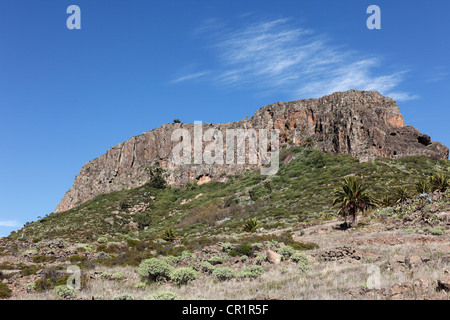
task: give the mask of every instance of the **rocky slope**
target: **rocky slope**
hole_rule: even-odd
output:
[[[346,92],[339,92],[317,99],[300,100],[291,102],[281,102],[263,107],[250,118],[233,123],[219,124],[203,124],[203,132],[212,127],[223,131],[231,128],[280,129],[280,144],[300,145],[309,139],[322,151],[334,153],[349,153],[362,161],[366,161],[379,157],[397,158],[412,155],[424,155],[437,159],[448,159],[449,149],[438,142],[432,142],[429,136],[422,134],[416,129],[406,125],[395,101],[376,92],[351,90]],[[54,212],[66,211],[99,195],[124,189],[130,189],[145,184],[150,179],[146,168],[158,162],[167,170],[167,181],[173,186],[183,186],[186,182],[195,180],[201,183],[220,179],[229,174],[235,174],[252,165],[221,165],[189,164],[178,166],[171,161],[173,147],[180,142],[171,142],[171,135],[175,129],[188,129],[193,138],[194,124],[174,123],[165,125],[132,138],[113,147],[101,156],[85,164],[75,179],[73,186],[65,195]]]
[[[0,283],[9,295],[0,298],[23,300],[52,300],[56,299],[97,300],[122,299],[127,296],[136,300],[153,299],[162,292],[169,292],[179,299],[245,299],[268,300],[304,299],[375,300],[450,300],[450,193],[433,192],[429,194],[434,204],[427,208],[420,207],[419,202],[411,200],[388,208],[382,208],[363,218],[358,228],[341,229],[342,220],[319,220],[307,223],[300,223],[286,228],[263,231],[254,234],[238,233],[227,236],[210,236],[206,245],[199,238],[193,241],[188,252],[181,239],[171,243],[126,238],[119,241],[100,240],[88,243],[78,243],[71,240],[58,239],[44,240],[0,240]],[[191,267],[198,271],[195,279],[186,285],[178,285],[172,280],[145,285],[139,275],[139,262],[150,257],[158,257],[178,269]],[[81,291],[58,291],[57,286],[66,283],[69,264],[81,267]],[[230,278],[219,280],[214,270],[231,270]],[[167,245],[180,249],[168,254]],[[245,250],[249,252],[245,255],[231,253]],[[160,298],[168,299],[172,296],[166,294]]]

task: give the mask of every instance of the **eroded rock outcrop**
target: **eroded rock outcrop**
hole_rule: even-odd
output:
[[[212,127],[224,132],[229,128],[280,129],[280,144],[298,145],[310,140],[319,148],[326,152],[337,153],[349,153],[363,161],[367,161],[379,157],[389,157],[394,158],[412,155],[424,155],[437,159],[448,159],[449,149],[440,143],[431,141],[430,137],[410,126],[406,126],[398,107],[393,99],[381,95],[377,92],[352,90],[345,92],[339,92],[320,98],[277,103],[263,107],[255,113],[253,117],[233,123],[217,124],[203,124],[203,132]],[[234,174],[253,165],[217,165],[195,164],[175,165],[172,160],[172,149],[179,141],[171,142],[171,135],[175,129],[187,129],[193,138],[194,124],[174,123],[165,125],[132,138],[113,147],[101,156],[85,164],[75,179],[73,186],[65,195],[54,212],[66,211],[101,194],[140,186],[149,181],[149,175],[146,168],[158,161],[167,171],[167,180],[171,185],[182,186],[188,181],[196,180],[203,183],[224,178],[228,174]]]

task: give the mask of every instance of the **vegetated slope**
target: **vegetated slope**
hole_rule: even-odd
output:
[[[309,141],[320,150],[330,153],[347,153],[366,161],[372,160],[377,157],[396,158],[415,155],[425,155],[431,158],[448,160],[450,150],[440,143],[431,140],[429,136],[410,126],[406,126],[399,109],[394,100],[375,91],[366,91],[350,90],[346,92],[337,92],[320,98],[276,103],[262,107],[251,117],[233,123],[215,124],[205,123],[202,130],[218,129],[225,138],[227,129],[255,129],[278,130],[280,144],[299,146]],[[86,163],[76,177],[72,187],[65,194],[59,205],[55,208],[55,212],[63,212],[94,198],[99,195],[142,186],[150,180],[146,169],[158,162],[167,170],[167,180],[170,185],[179,187],[190,181],[204,182],[209,181],[220,181],[223,175],[240,174],[246,169],[257,165],[202,164],[190,163],[177,166],[172,159],[172,153],[179,140],[172,142],[172,135],[175,130],[183,129],[191,134],[182,137],[184,142],[191,141],[191,151],[194,147],[194,124],[186,123],[169,123],[130,139],[115,146],[99,157]]]
[[[356,158],[346,154],[333,154],[325,153],[312,147],[303,146],[286,149],[281,155],[282,164],[278,173],[273,177],[261,176],[258,169],[251,169],[242,174],[227,177],[227,182],[211,182],[207,184],[199,185],[189,183],[183,188],[168,187],[162,190],[151,188],[147,185],[129,190],[124,190],[102,195],[70,210],[58,213],[52,213],[38,221],[29,223],[22,229],[9,235],[11,239],[26,238],[52,239],[57,237],[75,241],[94,241],[103,235],[117,241],[129,236],[142,239],[159,239],[163,230],[170,227],[183,239],[192,239],[196,237],[217,235],[224,236],[242,232],[243,222],[249,218],[257,218],[262,228],[268,230],[294,226],[301,222],[332,219],[337,210],[331,206],[332,195],[342,178],[351,175],[359,176],[368,188],[378,199],[395,194],[399,187],[408,187],[410,194],[414,193],[414,184],[419,180],[437,172],[450,173],[450,160],[435,160],[422,156],[413,156],[396,159],[380,158],[367,162],[361,162]]]

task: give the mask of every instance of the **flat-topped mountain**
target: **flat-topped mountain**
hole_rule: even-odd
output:
[[[379,157],[396,158],[413,155],[423,155],[436,159],[449,159],[449,148],[438,142],[432,142],[429,136],[421,133],[415,128],[405,125],[404,120],[395,101],[374,91],[363,91],[351,90],[346,92],[338,92],[316,99],[311,99],[288,102],[280,102],[262,107],[251,118],[232,123],[218,124],[203,124],[203,131],[213,128],[223,131],[230,129],[278,129],[280,133],[279,142],[288,146],[302,145],[306,142],[314,144],[320,150],[331,153],[348,153],[365,162]],[[175,186],[182,186],[189,181],[207,182],[213,180],[219,180],[230,174],[235,174],[249,167],[256,166],[251,164],[237,165],[197,164],[193,163],[177,165],[172,161],[172,150],[180,141],[171,141],[172,133],[177,129],[187,129],[194,138],[194,124],[182,123],[166,124],[116,145],[99,157],[86,163],[76,177],[73,185],[56,208],[55,212],[66,211],[101,194],[138,187],[147,183],[150,179],[147,168],[157,162],[167,170],[167,182]]]

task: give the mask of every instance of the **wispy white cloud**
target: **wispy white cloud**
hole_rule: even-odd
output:
[[[317,97],[337,91],[344,91],[349,89],[370,90],[376,90],[397,100],[410,100],[418,97],[402,91],[397,88],[404,81],[407,70],[395,70],[388,73],[379,71],[387,69],[380,58],[354,51],[345,46],[332,45],[324,35],[318,35],[312,30],[297,26],[288,19],[276,19],[248,24],[240,28],[223,28],[219,30],[214,28],[216,21],[210,20],[201,26],[202,33],[206,30],[210,31],[209,35],[213,42],[209,47],[215,55],[217,64],[213,71],[199,71],[178,78],[172,82],[178,82],[201,78],[226,86],[244,86],[257,87],[266,90],[274,90],[286,92],[294,98],[302,98]]]
[[[21,226],[19,222],[15,220],[7,220],[5,221],[0,221],[0,227],[10,227],[12,228],[19,227]]]
[[[431,68],[431,69],[428,75],[426,76],[425,81],[427,83],[434,83],[446,80],[448,77],[450,73],[447,71],[447,67],[445,66],[438,66]]]
[[[172,81],[172,83],[176,83],[185,81],[197,79],[202,77],[210,73],[209,71],[201,71],[203,72],[199,72],[191,73],[180,76]]]

